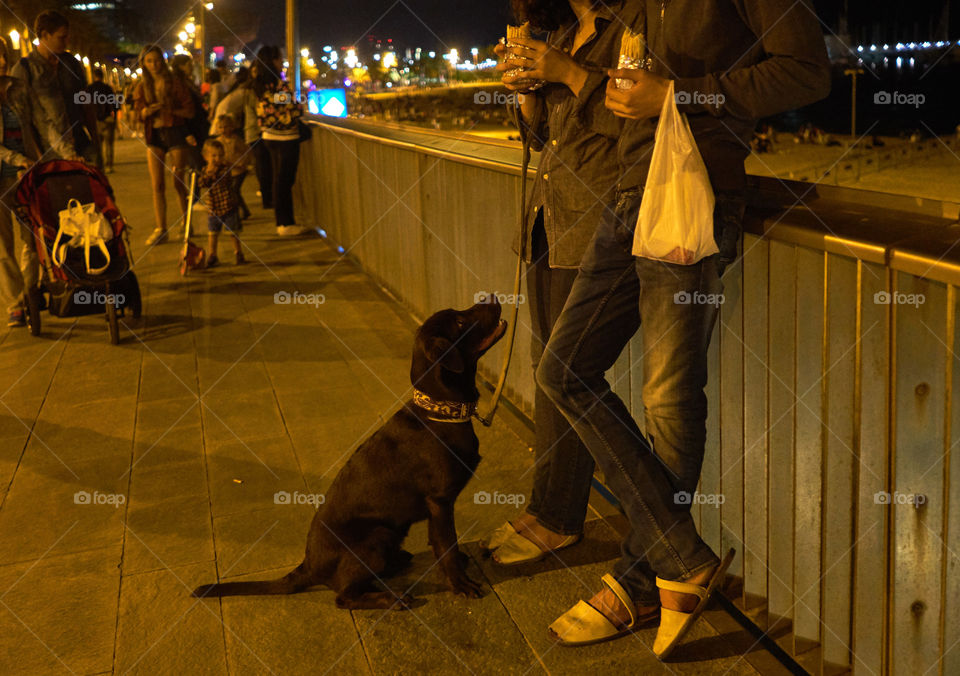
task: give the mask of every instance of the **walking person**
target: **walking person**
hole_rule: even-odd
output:
[[[23,298],[23,293],[39,283],[39,262],[30,228],[21,225],[14,215],[16,186],[22,173],[43,157],[41,138],[55,152],[65,157],[73,154],[73,149],[59,132],[42,107],[35,103],[35,95],[23,80],[8,76],[9,54],[6,41],[0,36],[0,204],[0,295],[7,311],[8,327],[26,326]]]
[[[219,140],[210,138],[204,144],[202,153],[206,164],[199,180],[199,186],[206,191],[203,195],[203,199],[208,209],[208,241],[209,257],[206,264],[207,269],[219,266],[218,243],[221,230],[226,229],[232,237],[236,265],[240,265],[245,262],[239,237],[242,225],[239,215],[239,205],[231,183],[230,166],[226,162],[224,147]]]
[[[521,43],[540,56],[546,85],[530,93],[528,76],[514,72],[519,66],[509,49],[499,44],[495,49],[501,60],[497,67],[507,88],[521,93],[521,104],[510,108],[522,136],[540,156],[537,174],[529,200],[524,247],[528,301],[531,313],[531,353],[535,372],[549,337],[575,279],[580,260],[608,201],[612,200],[619,173],[615,147],[622,124],[596,97],[586,108],[577,96],[590,77],[603,79],[602,69],[618,58],[622,28],[615,16],[622,3],[607,5],[586,0],[515,0],[513,6],[519,22],[531,21],[535,29],[549,31],[545,41],[527,40]],[[538,560],[581,540],[595,462],[575,432],[539,386],[535,392],[536,456],[531,493],[525,512],[496,530],[484,544],[498,564],[515,565]]]
[[[104,74],[102,69],[98,67],[92,70],[93,81],[88,90],[96,119],[98,135],[100,139],[103,168],[106,173],[112,173],[114,161],[114,148],[117,125],[117,118],[120,100],[111,86],[104,82]]]
[[[33,51],[13,66],[11,74],[25,81],[59,134],[65,137],[72,150],[68,159],[82,159],[90,164],[101,165],[100,151],[94,106],[84,105],[87,83],[82,64],[67,48],[69,41],[69,23],[66,17],[54,10],[45,10],[38,15],[34,24],[34,30],[38,43]]]
[[[260,190],[261,206],[265,209],[273,210],[274,206],[272,160],[260,128],[258,116],[258,103],[276,83],[279,79],[279,73],[282,68],[282,58],[278,47],[265,45],[258,50],[257,57],[251,66],[249,82],[243,86],[250,91],[253,97],[253,116],[257,123],[252,129],[246,125],[250,124],[245,120],[245,130],[250,129],[251,136],[244,135],[253,155],[255,171]]]
[[[159,46],[153,45],[144,48],[140,56],[141,78],[134,92],[135,111],[142,122],[147,151],[148,168],[151,179],[156,227],[145,242],[150,246],[167,240],[165,178],[166,168],[170,168],[174,177],[174,186],[183,216],[186,215],[188,189],[183,179],[188,166],[190,149],[196,146],[196,139],[187,127],[187,122],[193,118],[196,110],[190,92],[184,85],[181,78],[174,78]]]
[[[660,607],[660,623],[653,650],[660,659],[666,658],[692,625],[723,576],[734,550],[721,561],[696,531],[688,500],[676,498],[678,493],[694,494],[699,479],[705,444],[707,349],[718,310],[717,305],[676,302],[678,294],[715,298],[724,288],[719,275],[737,255],[746,186],[744,164],[757,119],[815,102],[829,93],[830,67],[817,17],[805,3],[791,0],[629,0],[623,23],[646,37],[652,69],[608,71],[608,82],[590,81],[580,92],[581,101],[604,99],[607,107],[626,121],[617,145],[621,176],[614,205],[607,209],[588,245],[569,296],[549,340],[536,374],[538,383],[579,434],[623,508],[631,526],[612,576],[605,576],[605,587],[588,602],[581,601],[551,624],[551,632],[565,645],[580,645],[621,636],[646,623]],[[715,237],[720,252],[690,266],[632,256],[632,244],[659,116],[673,78],[679,111],[686,113],[716,196]],[[645,437],[623,401],[612,390],[604,375],[639,328],[644,334],[643,397],[646,421]],[[617,89],[614,77],[634,82],[630,90]],[[541,77],[541,65],[535,65],[527,76]]]

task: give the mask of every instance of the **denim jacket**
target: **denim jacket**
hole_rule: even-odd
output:
[[[0,115],[0,160],[9,165],[18,166],[28,166],[42,157],[44,145],[51,148],[60,157],[69,157],[74,154],[69,137],[62,136],[48,116],[44,108],[33,103],[33,94],[25,82],[15,77],[3,76],[0,80],[0,98],[14,113],[20,121],[26,156],[2,146],[3,130],[3,121]]]

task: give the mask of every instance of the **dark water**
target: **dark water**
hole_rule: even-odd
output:
[[[857,77],[857,132],[863,134],[874,125],[871,134],[897,136],[906,131],[919,130],[926,136],[953,134],[960,121],[960,49],[956,48],[945,56],[942,51],[902,55],[903,65],[898,69],[895,55],[890,55],[886,67],[880,57],[874,69],[868,64],[862,66],[866,72]],[[851,121],[851,78],[843,74],[844,66],[838,65],[833,68],[833,87],[829,98],[814,105],[772,118],[771,122],[779,130],[794,131],[803,123],[810,122],[830,133],[849,134]],[[883,105],[877,102],[876,95],[887,93],[890,100],[897,94],[898,102]],[[908,63],[912,55],[915,60],[913,67]]]

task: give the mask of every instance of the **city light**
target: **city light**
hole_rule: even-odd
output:
[[[209,11],[213,11],[214,5],[212,2],[208,2],[204,4],[205,9]]]
[[[358,67],[359,61],[355,49],[347,49],[347,53],[343,60],[345,64],[348,68],[354,68]]]
[[[382,56],[382,60],[381,62],[384,68],[393,68],[397,66],[397,60],[395,52],[385,52]]]
[[[185,31],[181,31],[178,35],[179,40],[182,42],[187,42],[189,36],[188,35]]]
[[[20,50],[20,33],[15,29],[10,31],[9,35],[11,40],[11,45],[14,50]]]
[[[310,53],[309,49],[305,47],[300,50],[301,57],[305,58],[309,57]]]
[[[196,29],[196,24],[191,21],[186,24],[184,28],[188,34],[192,35],[195,33]]]

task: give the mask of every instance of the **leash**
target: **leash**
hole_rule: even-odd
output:
[[[504,388],[510,365],[514,346],[519,308],[519,296],[527,235],[526,206],[527,175],[530,157],[530,131],[523,135],[522,146],[521,174],[520,209],[520,237],[513,293],[514,302],[511,317],[508,323],[508,331],[506,351],[497,386],[491,399],[490,408],[485,415],[473,414],[486,428],[491,426]],[[519,102],[515,102],[518,119],[523,125],[523,119]]]

